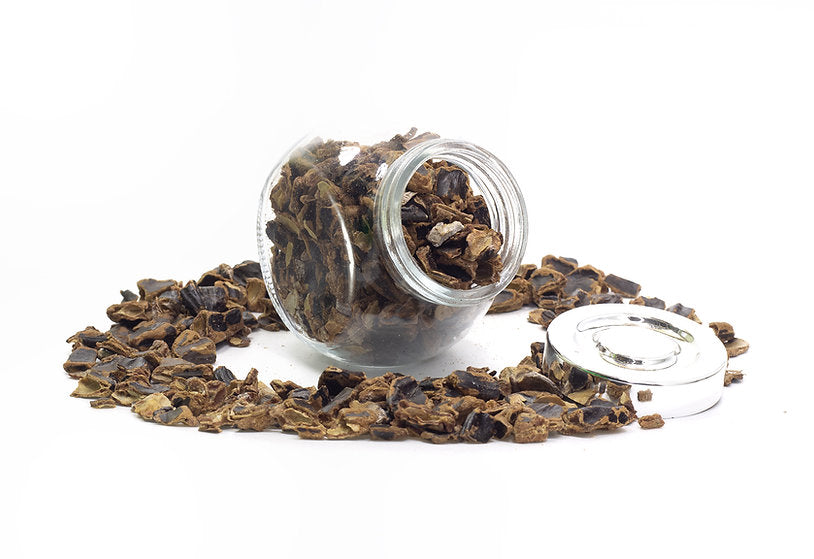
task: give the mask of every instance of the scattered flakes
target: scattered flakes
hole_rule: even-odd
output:
[[[231,370],[223,366],[218,366],[220,367],[215,368],[213,374],[214,379],[219,381],[228,385],[232,381],[237,379]]]
[[[562,288],[562,293],[567,296],[571,296],[576,295],[578,291],[583,291],[589,294],[594,293],[600,293],[607,290],[603,282],[605,274],[593,266],[586,265],[576,268],[567,274],[564,286]]]
[[[96,348],[97,344],[103,342],[107,339],[107,334],[101,332],[92,326],[88,326],[83,330],[78,332],[65,341],[72,344],[72,349],[75,350],[81,348]]]
[[[140,298],[145,301],[151,301],[155,299],[163,293],[177,286],[177,283],[173,280],[157,280],[149,278],[151,279],[143,279],[138,281],[137,284]]]
[[[599,430],[612,430],[629,424],[633,419],[628,409],[623,406],[603,405],[599,402],[589,404],[563,413],[563,419],[566,430],[572,433],[588,433]]]
[[[198,420],[187,406],[183,405],[177,408],[167,407],[161,408],[155,411],[153,415],[153,421],[166,425],[189,426],[194,427],[198,427]]]
[[[531,352],[515,366],[502,368],[499,376],[488,368],[468,367],[445,376],[421,379],[391,372],[370,378],[363,372],[327,367],[314,387],[303,387],[289,380],[275,380],[267,387],[253,368],[241,381],[227,367],[213,367],[219,342],[243,348],[252,329],[281,330],[285,328],[270,302],[258,263],[247,261],[232,268],[222,264],[183,286],[173,280],[139,280],[139,295],[123,290],[122,301],[107,310],[115,322],[106,333],[89,326],[67,339],[73,350],[63,368],[79,382],[72,395],[91,399],[92,408],[128,406],[143,419],[165,425],[197,426],[200,431],[217,433],[227,428],[256,431],[280,429],[308,439],[351,439],[363,437],[386,442],[411,438],[439,444],[460,441],[475,443],[511,439],[518,443],[543,442],[552,434],[573,435],[622,428],[636,419],[629,386],[592,378],[582,371],[556,363],[546,366],[543,342],[532,343]],[[638,296],[639,285],[570,259],[548,255],[539,266],[523,265],[489,312],[504,312],[535,304],[528,320],[546,326],[560,313],[580,305],[622,302],[665,308],[663,300]],[[425,176],[428,182],[415,185],[405,203],[422,209],[427,217],[463,215],[459,230],[441,241],[431,254],[429,241],[416,251],[424,250],[430,272],[438,262],[456,262],[477,279],[499,273],[499,267],[482,266],[503,240],[488,228],[488,214],[481,200],[470,199],[469,185],[452,167],[431,163]],[[365,311],[375,317],[371,329],[412,316],[415,310],[371,299]],[[732,357],[749,349],[727,322],[709,323]],[[449,198],[439,203],[434,191],[439,169],[445,171],[444,190]],[[332,307],[323,327],[341,329],[343,317]],[[656,414],[639,418],[642,428],[660,428],[664,421]],[[725,386],[744,378],[740,370],[726,370]],[[670,310],[697,320],[693,309],[675,304]],[[319,303],[308,294],[301,301],[311,313]],[[651,390],[640,390],[636,396],[641,403],[652,400]],[[445,320],[456,315],[439,307],[436,318]],[[452,283],[465,281],[441,271]],[[439,222],[426,224],[426,233],[443,222]],[[318,187],[328,193],[329,185]]]

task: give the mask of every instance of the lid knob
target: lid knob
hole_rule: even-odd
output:
[[[598,352],[604,360],[614,365],[628,369],[643,370],[660,370],[671,366],[676,363],[681,348],[675,339],[661,331],[646,327],[637,322],[624,325],[617,325],[597,330],[592,336]]]

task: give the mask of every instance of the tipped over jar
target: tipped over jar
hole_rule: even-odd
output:
[[[486,313],[493,298],[512,280],[522,260],[527,240],[527,213],[520,189],[505,165],[489,152],[468,142],[440,138],[432,133],[417,134],[415,129],[382,142],[365,144],[339,138],[311,138],[292,149],[270,174],[262,193],[257,229],[259,258],[270,298],[286,326],[315,349],[347,365],[387,368],[427,359],[454,345]]]

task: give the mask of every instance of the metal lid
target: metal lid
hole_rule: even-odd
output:
[[[714,405],[720,397],[723,387],[723,379],[728,360],[725,348],[710,328],[674,313],[644,306],[625,304],[598,304],[584,306],[565,312],[554,319],[547,330],[548,350],[558,359],[597,377],[632,386],[631,393],[635,406],[640,415],[659,413],[665,417],[676,417],[700,412]],[[638,390],[650,390],[653,398],[649,401],[637,401]]]

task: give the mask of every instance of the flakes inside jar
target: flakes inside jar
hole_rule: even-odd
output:
[[[369,146],[353,142],[317,139],[297,150],[281,167],[278,179],[270,186],[268,201],[273,212],[264,229],[270,242],[270,264],[277,292],[290,318],[314,341],[331,345],[348,357],[384,355],[394,362],[407,350],[404,341],[429,353],[452,342],[466,322],[467,310],[450,306],[446,313],[436,313],[440,307],[407,294],[388,274],[375,236],[374,205],[383,172],[410,147],[438,137],[432,134],[417,135],[415,130]],[[474,193],[468,174],[462,168],[443,160],[429,160],[420,165],[406,184],[406,190],[400,197],[403,241],[419,268],[434,281],[450,289],[467,290],[501,280],[503,236],[491,228],[489,211],[483,197]],[[257,310],[258,299],[251,281],[246,281],[250,310]],[[437,319],[444,314],[448,320]]]

